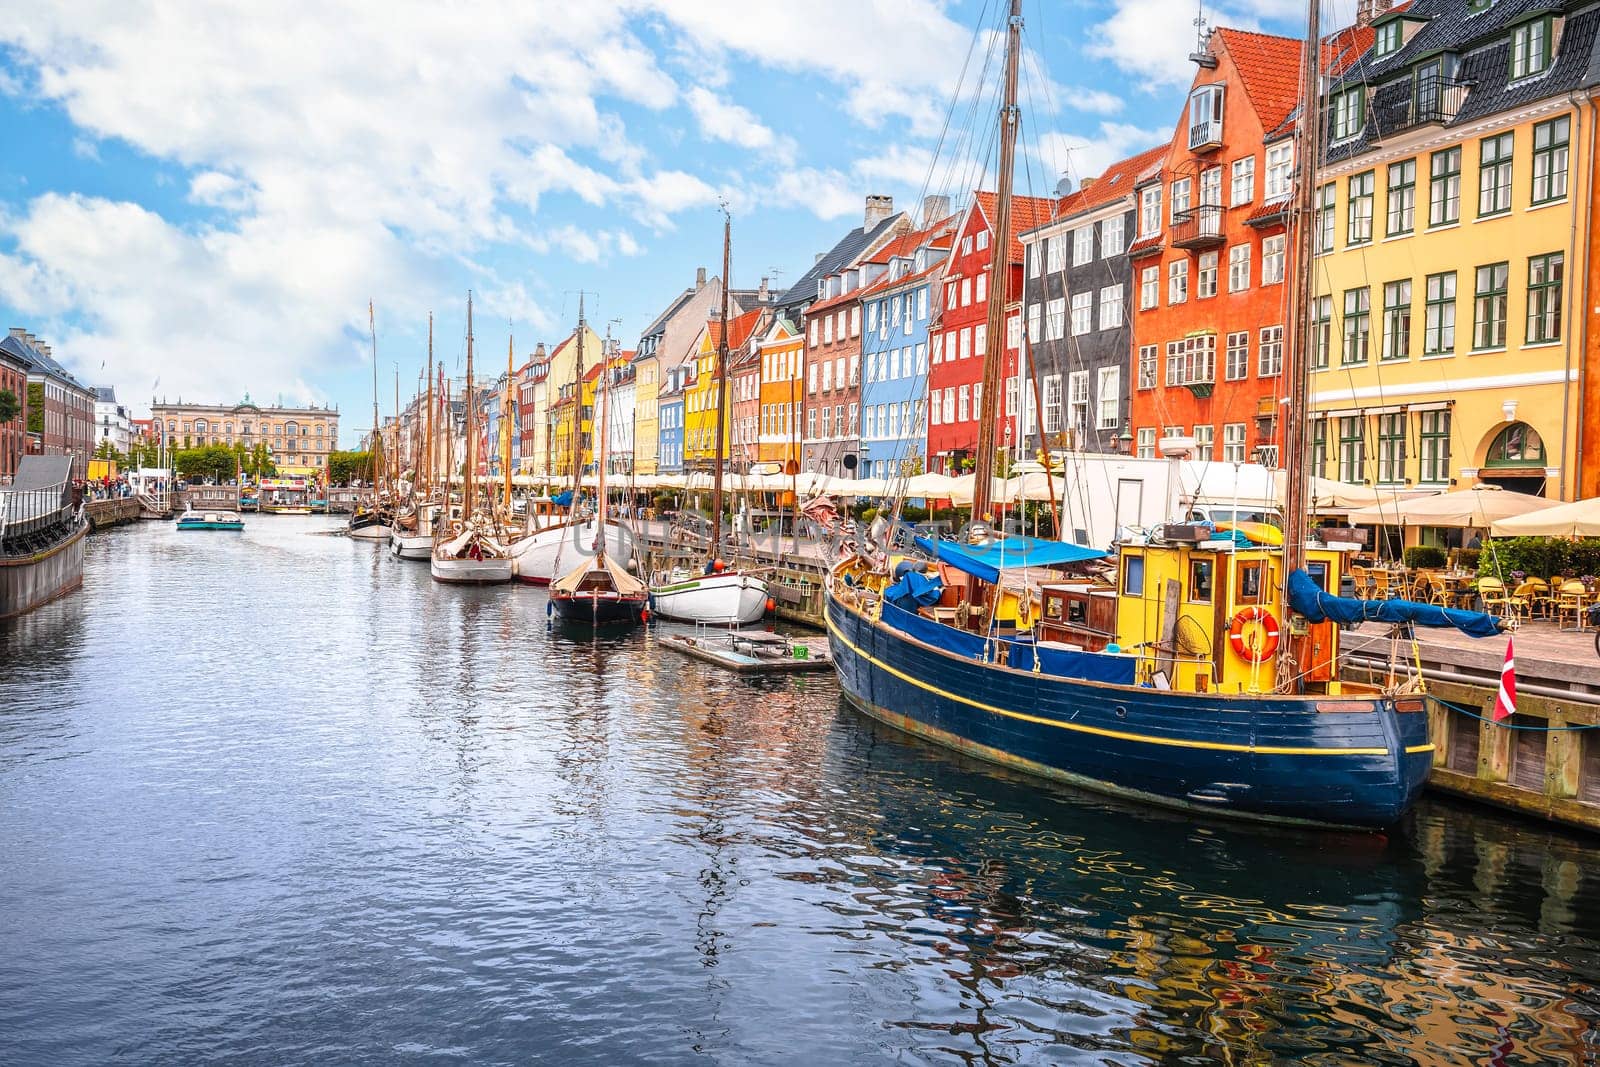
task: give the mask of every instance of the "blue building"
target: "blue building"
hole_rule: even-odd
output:
[[[896,240],[890,247],[886,273],[860,297],[864,308],[862,351],[861,475],[889,479],[926,470],[926,427],[925,404],[928,380],[929,320],[934,310],[932,290],[951,248],[957,219],[951,216]]]
[[[694,362],[690,361],[680,366],[667,369],[663,387],[658,394],[657,402],[658,420],[658,441],[657,464],[659,473],[678,474],[684,472],[685,395],[694,375]]]

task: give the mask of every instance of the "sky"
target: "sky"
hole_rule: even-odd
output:
[[[722,204],[733,218],[733,284],[784,288],[861,219],[866,194],[892,194],[897,209],[916,208],[924,194],[948,194],[959,205],[993,155],[998,0],[483,0],[446,4],[406,0],[0,0],[0,306],[8,321],[38,334],[86,384],[109,385],[140,415],[152,399],[337,405],[347,444],[371,421],[373,362],[367,303],[374,305],[381,409],[416,388],[433,313],[435,354],[457,375],[463,367],[467,291],[474,292],[475,357],[497,368],[571,332],[581,291],[590,323],[628,346],[701,266],[720,273]],[[1193,74],[1194,0],[1025,0],[1018,191],[1039,194],[1169,138]],[[1204,10],[1208,23],[1295,34],[1301,6],[1288,0],[1234,1]]]

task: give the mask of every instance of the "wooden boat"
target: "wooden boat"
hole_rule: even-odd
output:
[[[233,512],[195,511],[190,510],[180,516],[176,523],[178,531],[205,530],[242,532],[244,524],[241,516]]]
[[[360,540],[388,541],[395,511],[387,498],[387,488],[383,462],[384,450],[381,433],[378,400],[377,361],[374,308],[369,300],[369,330],[373,363],[373,425],[370,448],[372,459],[370,482],[373,494],[371,502],[365,507],[358,504],[352,512],[347,525],[348,536]],[[303,513],[311,513],[308,507]]]
[[[1304,336],[1296,335],[1286,361],[1288,482],[1303,492],[1286,500],[1287,527],[1278,545],[1253,542],[1238,528],[1218,538],[1203,524],[1169,524],[1151,541],[1118,547],[1114,581],[1097,580],[1089,565],[1102,566],[1106,553],[1069,544],[993,536],[981,524],[991,513],[998,396],[1003,394],[999,344],[985,358],[970,533],[958,541],[918,539],[918,556],[867,543],[832,567],[825,586],[825,621],[838,675],[849,702],[874,718],[959,751],[1037,775],[1168,806],[1268,822],[1372,828],[1394,824],[1421,794],[1433,760],[1424,695],[1407,684],[1359,685],[1338,678],[1339,623],[1374,617],[1409,625],[1453,625],[1478,637],[1497,632],[1498,619],[1399,602],[1348,601],[1336,596],[1344,568],[1344,552],[1309,543],[1303,493],[1308,367]],[[1014,135],[1021,1],[1011,0],[991,278],[1008,276]],[[996,281],[989,293],[989,337],[1003,336],[1006,286]],[[1312,218],[1313,167],[1299,175],[1299,217]],[[1027,575],[1039,571],[1078,574],[1078,582],[1036,588]],[[826,526],[838,524],[830,503],[819,499],[804,510]],[[1296,258],[1309,284],[1309,226],[1301,226]],[[1192,439],[1162,441],[1162,449],[1175,464],[1194,447]],[[1302,99],[1316,99],[1317,64],[1310,63]],[[1316,144],[1317,109],[1310,109],[1302,144]],[[1317,56],[1314,6],[1308,54]]]

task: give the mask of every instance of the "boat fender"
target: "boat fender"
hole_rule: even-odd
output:
[[[1282,634],[1277,620],[1267,609],[1259,606],[1249,606],[1238,611],[1231,621],[1228,633],[1229,645],[1237,656],[1250,663],[1260,663],[1273,655],[1277,650]],[[1259,636],[1251,643],[1247,643],[1244,636],[1246,627],[1252,623],[1259,624]]]
[[[547,600],[546,609],[547,617],[553,617],[553,601]]]
[[[776,610],[776,602],[774,598],[768,597],[765,603],[765,611],[770,613]]]

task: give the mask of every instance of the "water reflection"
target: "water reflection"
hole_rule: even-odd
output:
[[[448,589],[370,545],[316,534],[313,522],[256,520],[241,539],[184,541],[156,526],[92,541],[86,591],[0,631],[0,897],[8,903],[8,966],[0,969],[0,1040],[14,1062],[197,1060],[684,1062],[1090,1062],[1588,1063],[1600,962],[1600,910],[1590,844],[1491,814],[1430,800],[1392,837],[1320,835],[1202,823],[1057,789],[908,740],[843,707],[830,677],[743,680],[659,649],[661,630],[597,637],[551,630],[538,591]]]

